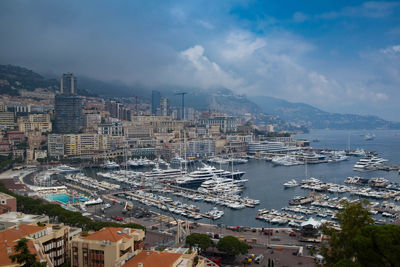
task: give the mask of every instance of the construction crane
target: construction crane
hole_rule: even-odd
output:
[[[181,120],[184,120],[185,119],[184,116],[185,118],[184,113],[185,115],[184,110],[184,95],[188,93],[186,92],[181,92],[179,93],[175,93],[175,95],[180,95],[182,96],[181,105]]]

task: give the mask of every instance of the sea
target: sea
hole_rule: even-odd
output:
[[[345,178],[349,176],[358,176],[367,178],[376,177],[383,177],[391,181],[400,183],[400,176],[398,172],[392,171],[357,172],[353,170],[353,166],[360,159],[357,157],[351,157],[346,161],[329,163],[313,164],[306,165],[290,166],[275,166],[266,160],[252,159],[246,164],[236,165],[235,168],[246,172],[244,178],[248,179],[246,187],[242,193],[242,196],[260,200],[260,204],[254,208],[248,208],[236,210],[225,207],[218,206],[218,209],[223,210],[225,214],[221,219],[217,220],[202,219],[200,222],[215,224],[235,226],[269,227],[266,222],[260,221],[255,219],[258,209],[274,209],[279,210],[283,207],[288,206],[288,201],[296,196],[305,196],[309,194],[310,190],[304,190],[299,187],[291,188],[284,188],[283,183],[292,179],[296,179],[299,183],[303,179],[313,177],[317,178],[325,182],[332,182],[340,184],[344,184]],[[309,133],[296,135],[293,139],[306,139],[311,141],[311,147],[316,148],[336,149],[340,150],[347,149],[362,149],[376,151],[379,157],[387,159],[389,164],[396,164],[400,165],[400,131],[390,130],[359,131],[339,130],[311,130]],[[173,196],[173,198],[182,202],[197,205],[203,213],[213,208],[213,205],[205,202],[191,201],[187,199]],[[376,136],[373,140],[365,141],[364,136],[368,134]],[[153,210],[160,212],[158,209]]]

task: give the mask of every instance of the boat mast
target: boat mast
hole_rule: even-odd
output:
[[[350,133],[348,133],[347,144],[347,148],[349,152],[350,150]]]
[[[185,170],[187,173],[187,163],[186,148],[186,140],[185,129],[183,132],[184,138],[183,136],[184,140],[184,156]]]

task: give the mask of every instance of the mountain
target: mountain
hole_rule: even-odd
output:
[[[257,96],[255,97],[249,97],[249,99],[259,106],[265,113],[276,115],[286,121],[296,123],[311,128],[322,129],[326,128],[335,129],[400,129],[400,123],[396,122],[387,121],[376,116],[368,115],[345,114],[335,113],[330,113],[319,109],[310,105],[302,103],[297,103],[289,102],[285,100],[277,98],[265,96]]]
[[[48,89],[52,91],[56,90],[59,86],[59,82],[53,79],[46,79],[40,75],[28,69],[16,66],[8,65],[0,65],[0,94],[19,95],[19,90],[23,90],[33,91],[37,88],[41,88]]]

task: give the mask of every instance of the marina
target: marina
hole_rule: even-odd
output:
[[[163,215],[203,222],[231,225],[246,225],[258,227],[282,225],[295,227],[310,218],[335,224],[335,215],[342,207],[340,201],[347,200],[351,202],[360,199],[366,199],[373,203],[370,210],[378,224],[387,223],[397,217],[398,209],[396,202],[400,200],[400,188],[397,171],[382,171],[378,169],[365,172],[354,171],[354,167],[362,158],[383,159],[382,163],[396,165],[396,158],[379,151],[379,147],[373,147],[374,141],[368,142],[369,148],[343,151],[344,143],[327,149],[329,144],[325,142],[325,138],[319,136],[317,145],[324,149],[315,148],[315,154],[341,158],[346,155],[345,159],[334,161],[325,160],[320,164],[314,164],[302,161],[295,165],[280,165],[255,157],[249,159],[233,168],[232,161],[224,164],[218,161],[230,158],[213,158],[210,163],[193,162],[184,169],[179,166],[160,163],[159,159],[138,169],[122,162],[115,162],[120,168],[96,168],[84,167],[78,172],[63,172],[64,167],[45,172],[35,181],[42,185],[50,185],[54,183],[53,175],[66,186],[83,193],[89,196],[94,205],[103,205],[98,199],[110,194],[124,202],[126,208],[138,205]],[[312,153],[307,153],[309,160],[314,157]],[[375,140],[379,140],[378,134]]]

